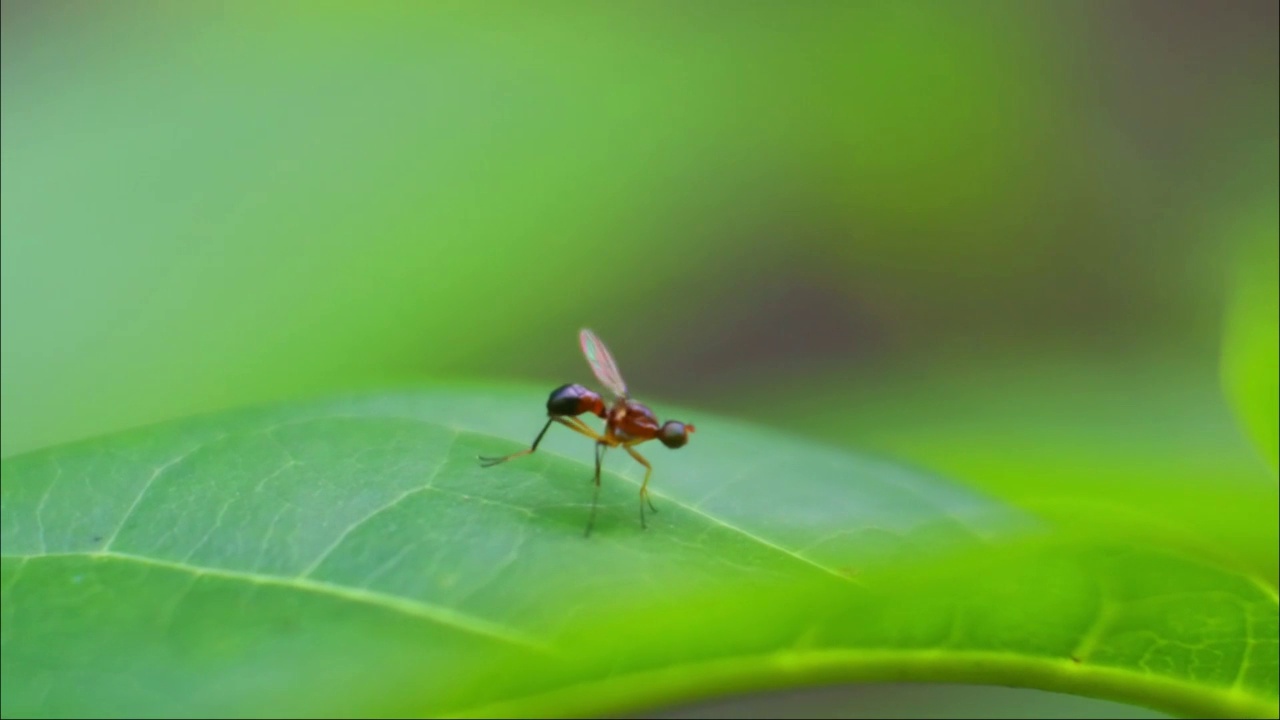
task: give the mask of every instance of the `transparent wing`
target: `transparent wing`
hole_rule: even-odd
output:
[[[609,351],[600,339],[590,329],[581,329],[580,334],[580,342],[582,350],[597,379],[618,397],[626,397],[627,393],[626,385]]]

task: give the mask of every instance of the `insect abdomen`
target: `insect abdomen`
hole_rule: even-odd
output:
[[[603,416],[603,403],[599,395],[578,384],[567,384],[558,388],[551,393],[547,402],[547,410],[551,415],[575,416],[588,412]]]

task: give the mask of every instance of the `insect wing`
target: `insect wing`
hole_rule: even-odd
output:
[[[582,350],[597,379],[618,397],[625,397],[627,393],[626,385],[611,355],[601,340],[591,331],[583,328],[580,332],[580,342]]]

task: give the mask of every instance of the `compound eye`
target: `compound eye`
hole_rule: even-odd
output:
[[[684,446],[688,440],[688,435],[687,430],[684,424],[677,421],[668,421],[661,429],[659,436],[660,441],[669,448],[675,449]]]

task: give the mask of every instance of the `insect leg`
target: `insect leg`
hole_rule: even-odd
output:
[[[579,418],[572,416],[561,416],[553,415],[548,420],[530,448],[512,454],[504,457],[494,458],[481,457],[482,465],[488,467],[536,451],[538,445],[552,422],[557,422],[579,433],[595,440],[596,456],[593,498],[591,512],[584,536],[589,536],[593,528],[598,502],[598,498],[601,482],[601,469],[603,452],[614,443],[588,426]]]
[[[571,416],[567,417],[562,416],[558,416],[553,419],[570,428],[599,442],[606,442],[604,438],[579,418]]]
[[[640,509],[642,528],[646,527],[645,519],[644,504],[647,501],[651,510],[656,514],[657,511],[648,495],[647,486],[652,472],[652,468],[648,461],[629,446],[624,446],[624,448],[631,456],[645,467],[646,471],[644,479],[640,489],[641,504]]]
[[[515,458],[535,452],[551,423],[558,418],[552,416],[548,420],[533,442],[531,447],[503,457],[492,457],[480,456],[479,459],[483,467],[490,467]]]
[[[552,422],[557,422],[573,430],[600,442],[604,439],[577,417],[556,416],[552,415],[536,438],[531,447],[503,457],[480,457],[482,467],[489,467],[522,456],[534,453]]]
[[[594,486],[592,506],[587,526],[583,537],[587,537],[592,531],[595,519],[601,480],[600,480],[602,460],[603,455],[608,446],[602,441],[597,441],[595,448],[595,463]]]

